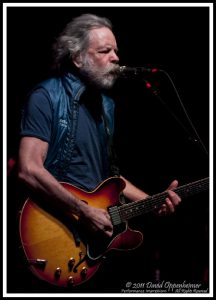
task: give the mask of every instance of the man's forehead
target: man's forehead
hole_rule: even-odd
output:
[[[110,29],[106,27],[101,27],[103,28],[97,28],[93,29],[90,31],[89,40],[89,45],[92,46],[97,47],[101,46],[105,44],[109,44],[117,46],[116,45],[116,41],[114,35]]]

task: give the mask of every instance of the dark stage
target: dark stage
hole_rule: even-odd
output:
[[[7,148],[8,161],[11,157],[16,160],[18,147],[21,110],[29,91],[39,82],[49,76],[50,49],[53,39],[73,17],[85,13],[92,13],[107,17],[112,21],[119,49],[120,65],[156,68],[165,71],[154,73],[147,73],[135,78],[119,79],[110,94],[114,99],[116,104],[115,139],[116,149],[122,174],[138,186],[151,195],[164,191],[173,179],[178,179],[180,186],[209,176],[209,20],[209,7],[8,7],[7,12]],[[69,292],[87,293],[121,293],[128,283],[164,282],[179,283],[183,282],[201,284],[200,290],[208,289],[209,253],[209,193],[207,191],[184,199],[174,214],[163,218],[152,214],[139,217],[131,222],[131,227],[140,229],[144,235],[143,244],[135,250],[127,252],[110,253],[103,266],[91,280]],[[16,166],[8,176],[8,194],[7,205],[8,209],[7,246],[7,293],[61,293],[68,292],[39,282],[26,269],[18,237],[18,219],[25,195],[16,180]],[[146,84],[150,82],[153,92]],[[192,123],[199,137],[190,124]]]

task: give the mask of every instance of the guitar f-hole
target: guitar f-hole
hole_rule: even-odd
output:
[[[76,273],[77,271],[77,269],[81,263],[85,261],[87,257],[87,255],[86,255],[82,258],[81,259],[82,255],[80,252],[79,257],[80,255],[80,260],[74,267],[73,272]]]

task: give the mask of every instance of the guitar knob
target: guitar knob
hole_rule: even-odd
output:
[[[57,267],[55,271],[55,274],[54,275],[56,279],[60,279],[59,278],[61,274],[61,268],[59,267]]]
[[[81,274],[82,278],[85,278],[87,274],[87,268],[85,267],[83,267],[80,274]]]
[[[68,279],[68,286],[73,286],[74,282],[74,280],[72,276],[69,276]]]
[[[68,266],[71,271],[75,263],[75,259],[72,257],[71,257],[68,262]]]

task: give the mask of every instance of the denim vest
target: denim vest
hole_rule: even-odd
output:
[[[86,87],[79,79],[70,73],[69,73],[61,77],[51,78],[39,84],[40,88],[44,88],[48,94],[50,99],[53,114],[52,127],[52,134],[47,155],[45,162],[45,167],[59,180],[64,180],[64,174],[69,166],[75,145],[76,139],[76,133],[79,109],[79,100]],[[112,99],[103,94],[102,95],[102,102],[105,115],[108,123],[110,134],[113,135],[114,127],[114,103]]]

